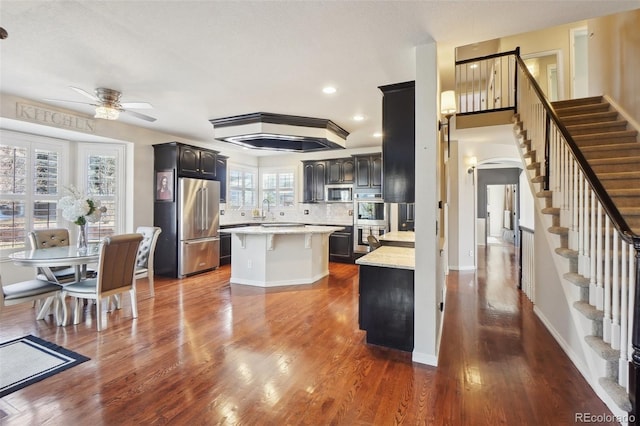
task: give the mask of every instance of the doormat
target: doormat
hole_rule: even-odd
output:
[[[34,336],[30,335],[0,344],[0,398],[25,387],[79,364],[91,359]]]

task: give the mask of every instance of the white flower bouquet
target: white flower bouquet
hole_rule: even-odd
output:
[[[100,205],[100,201],[84,195],[76,188],[71,186],[64,189],[69,194],[62,197],[58,203],[58,208],[62,210],[62,216],[67,220],[71,221],[76,224],[82,226],[89,222],[93,223],[99,221],[103,213],[107,211],[106,207]]]

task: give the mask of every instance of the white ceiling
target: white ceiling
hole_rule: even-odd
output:
[[[347,148],[355,148],[379,145],[372,133],[381,130],[381,94],[377,86],[415,79],[414,46],[436,41],[440,50],[508,35],[516,34],[636,8],[639,1],[521,1],[114,1],[21,1],[3,0],[0,4],[0,25],[8,31],[10,37],[0,42],[0,92],[41,102],[45,98],[85,101],[83,97],[68,88],[73,85],[91,92],[98,86],[123,91],[123,101],[147,101],[155,108],[139,111],[159,119],[153,124],[121,114],[121,121],[197,141],[211,141],[214,135],[209,119],[256,112],[280,113],[330,119],[351,133],[347,140]],[[90,114],[93,108],[80,105],[55,104],[76,111]],[[330,97],[320,90],[327,84],[334,85],[339,91]],[[351,119],[357,113],[366,119],[358,123]]]

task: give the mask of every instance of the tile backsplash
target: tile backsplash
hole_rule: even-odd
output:
[[[318,203],[310,204],[298,203],[294,208],[271,208],[266,218],[254,217],[254,209],[228,209],[225,204],[220,204],[220,226],[242,223],[281,222],[288,222],[318,224],[353,225],[353,203]],[[258,209],[258,217],[263,211]]]

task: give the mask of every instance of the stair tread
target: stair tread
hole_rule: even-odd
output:
[[[555,253],[561,256],[566,258],[573,259],[578,257],[578,252],[574,250],[568,248],[562,247],[560,247],[555,249]]]
[[[567,125],[566,127],[570,132],[585,130],[602,130],[603,128],[612,127],[616,128],[617,127],[626,126],[628,122],[625,120],[613,120],[609,121],[597,122],[591,123],[587,123]],[[598,133],[604,133],[603,131]]]
[[[603,96],[599,95],[597,96],[583,97],[579,98],[556,101],[551,102],[552,106],[557,109],[558,108],[562,108],[568,106],[573,106],[593,104],[597,104],[602,103]]]
[[[576,272],[568,272],[563,275],[563,278],[572,283],[580,287],[588,287],[590,283],[590,279],[585,277],[582,275]]]
[[[640,171],[621,171],[617,172],[602,172],[597,175],[601,180],[604,179],[636,179],[640,178]]]
[[[605,111],[601,112],[590,113],[579,115],[562,117],[562,121],[567,125],[573,122],[589,122],[608,121],[614,119],[618,116],[618,111]]]
[[[640,215],[640,207],[619,207],[618,209],[622,215],[629,215],[636,216]]]
[[[611,197],[624,196],[640,196],[640,188],[622,188],[618,189],[612,189],[608,191],[608,192]]]
[[[531,180],[532,183],[543,183],[545,180],[545,176],[543,175],[540,175],[533,177]]]
[[[561,210],[560,208],[556,207],[545,207],[547,208],[544,208],[540,211],[544,214],[553,215],[559,215]]]
[[[603,359],[607,361],[616,361],[619,359],[620,351],[614,349],[600,337],[591,335],[589,336],[585,336],[585,340],[590,347]]]
[[[640,156],[627,156],[623,157],[612,157],[597,159],[593,159],[589,161],[591,166],[604,165],[625,164],[629,163],[636,164],[640,162]]]
[[[582,105],[564,107],[560,108],[556,108],[556,112],[559,117],[563,117],[581,115],[581,114],[599,111],[604,111],[608,110],[610,106],[608,102],[602,102],[598,103],[593,103]]]
[[[587,318],[593,320],[602,321],[604,317],[603,311],[597,310],[597,308],[585,301],[578,301],[573,303],[573,307],[581,313]],[[586,336],[589,337],[596,337],[594,336]]]
[[[568,235],[569,229],[570,228],[559,226],[552,226],[548,228],[548,232],[559,235]]]
[[[536,197],[539,198],[547,198],[552,196],[552,191],[546,190],[548,191],[540,191],[536,193]]]
[[[615,381],[607,377],[599,378],[599,383],[605,391],[607,393],[620,409],[626,412],[630,412],[632,409],[632,405],[625,387],[621,386]]]
[[[581,150],[586,153],[591,152],[604,151],[611,152],[612,155],[616,155],[615,151],[620,150],[627,150],[638,149],[640,153],[640,145],[635,142],[630,142],[628,143],[621,143],[609,144],[605,143],[600,145],[593,145],[582,147],[581,146]]]
[[[637,131],[633,130],[626,130],[622,131],[617,131],[594,133],[582,135],[576,135],[572,138],[577,142],[585,140],[596,139],[601,139],[599,138],[607,139],[611,139],[628,137],[632,137],[632,138],[637,136]]]

